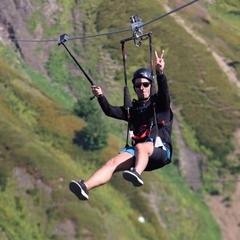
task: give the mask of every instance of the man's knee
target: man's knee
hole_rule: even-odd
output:
[[[137,151],[143,148],[143,143],[137,143],[134,147],[135,151]]]
[[[149,150],[153,149],[153,143],[151,142],[144,142],[140,143],[137,143],[134,148],[136,149],[134,150],[144,149]]]
[[[117,161],[115,157],[114,157],[110,159],[102,166],[107,168],[111,168],[114,167],[112,168],[116,167],[117,163]]]

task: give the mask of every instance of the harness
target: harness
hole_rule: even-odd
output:
[[[127,118],[128,122],[127,131],[126,144],[125,148],[129,146],[128,142],[130,126],[130,111],[129,111],[132,106],[132,103],[131,98],[127,84],[126,62],[126,58],[125,43],[129,41],[133,40],[136,47],[140,47],[142,43],[143,40],[149,39],[149,43],[150,61],[150,66],[152,77],[153,75],[153,64],[152,43],[152,32],[144,33],[143,32],[143,26],[142,21],[139,17],[138,15],[134,15],[130,17],[130,22],[132,29],[132,37],[127,38],[123,39],[120,41],[122,50],[122,56],[124,71],[124,80],[125,84],[124,89],[124,106],[127,111]],[[153,83],[152,89],[155,89],[154,82]]]
[[[138,128],[138,133],[132,136],[133,143],[135,144],[139,142],[143,142],[148,138],[150,138],[152,131],[153,125],[155,125],[156,129],[155,128],[156,134],[154,140],[154,147],[158,147],[156,148],[162,147],[164,151],[165,149],[166,151],[166,147],[162,141],[160,136],[159,134],[159,130],[158,128],[159,124],[157,120],[156,108],[156,104],[154,99],[151,97],[150,101],[150,106],[146,107],[148,108],[152,106],[153,116],[147,125],[147,123],[146,123],[140,126],[139,130]],[[133,108],[137,110],[134,111],[139,111],[139,108],[137,108],[136,103],[137,102],[133,102]],[[165,124],[165,122],[163,119],[160,124],[163,128]],[[131,119],[129,119],[130,121],[128,122],[131,122]]]
[[[141,19],[137,16],[139,15],[135,15],[130,17],[130,21],[132,28],[133,36],[120,41],[122,49],[122,56],[124,71],[124,79],[125,83],[124,90],[124,106],[127,112],[127,122],[128,120],[126,139],[126,143],[125,147],[129,146],[128,141],[129,143],[129,134],[131,126],[130,125],[131,119],[130,110],[133,106],[127,84],[126,63],[126,58],[125,43],[131,40],[133,40],[136,47],[140,47],[143,40],[149,39],[149,44],[150,66],[151,74],[154,79],[153,70],[153,61],[152,38],[152,32],[143,33],[143,25]],[[153,109],[153,118],[150,124],[144,124],[141,126],[143,130],[139,136],[133,135],[132,140],[137,142],[142,141],[150,137],[153,125],[155,124],[156,128],[156,133],[154,145],[156,147],[162,147],[165,151],[166,149],[159,135],[157,119],[156,112],[156,105],[155,100],[152,104],[152,97],[156,92],[155,81],[153,81],[151,91],[151,102]],[[136,42],[138,39],[138,43]]]

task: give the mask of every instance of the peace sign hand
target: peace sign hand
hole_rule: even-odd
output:
[[[165,63],[163,58],[164,54],[164,50],[163,49],[159,58],[156,50],[155,52],[156,62],[156,71],[158,72],[163,73],[164,67],[165,67]]]

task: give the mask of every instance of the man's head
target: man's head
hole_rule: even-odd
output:
[[[151,94],[151,86],[154,80],[150,69],[144,68],[140,68],[134,73],[132,81],[133,83],[134,90],[136,93],[139,99],[143,101],[148,100]]]

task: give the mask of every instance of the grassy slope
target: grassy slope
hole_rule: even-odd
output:
[[[71,143],[75,130],[79,130],[83,124],[81,120],[66,112],[62,106],[50,99],[38,90],[27,80],[22,78],[1,61],[1,109],[1,176],[1,196],[0,205],[1,215],[0,219],[2,236],[6,236],[11,239],[61,239],[60,235],[61,231],[56,229],[68,220],[71,220],[79,238],[91,236],[97,239],[146,239],[155,239],[160,236],[164,239],[168,239],[167,234],[160,225],[158,217],[146,200],[141,191],[147,192],[155,185],[154,193],[155,205],[160,210],[166,224],[169,222],[169,233],[171,237],[171,224],[175,223],[169,219],[171,215],[177,216],[173,211],[173,206],[178,208],[178,216],[184,215],[187,205],[181,200],[183,196],[198,201],[184,186],[186,194],[177,196],[174,189],[177,185],[168,185],[167,180],[172,173],[166,173],[164,180],[167,184],[159,184],[164,176],[146,176],[146,186],[141,190],[134,190],[122,181],[118,189],[123,188],[124,191],[119,191],[109,185],[92,192],[89,203],[79,203],[69,192],[67,188],[68,182],[72,177],[87,176],[96,168],[98,155],[108,157],[113,149],[117,150],[118,146],[111,145],[101,153],[92,154],[86,153]],[[178,239],[179,235],[192,235],[179,230],[170,239]],[[166,199],[157,196],[172,196],[168,203],[164,205],[164,209],[159,208]],[[141,224],[136,220],[142,214],[145,218],[147,223]],[[192,210],[196,216],[198,205],[205,210],[204,205],[197,203]],[[113,178],[113,185],[117,185],[120,175]],[[138,197],[138,205],[134,206],[135,198]],[[115,143],[115,137],[111,137],[110,142]],[[183,192],[180,186],[177,192]],[[187,220],[183,225],[189,225]]]
[[[188,210],[188,203],[184,199],[194,199],[195,205],[189,214],[198,215],[203,211],[208,215],[209,221],[199,219],[203,228],[208,227],[207,223],[212,221],[211,217],[207,212],[205,206],[198,202],[197,198],[189,192],[186,187],[168,183],[173,175],[177,176],[176,170],[167,170],[162,172],[160,176],[145,174],[146,186],[140,190],[133,189],[123,182],[120,175],[115,176],[112,181],[114,188],[110,185],[103,187],[92,192],[89,203],[80,203],[69,193],[67,186],[70,179],[78,176],[87,177],[98,164],[97,160],[100,156],[105,159],[117,151],[119,146],[112,143],[118,143],[113,135],[110,139],[111,144],[103,152],[90,154],[85,152],[80,148],[71,144],[74,135],[74,131],[79,130],[84,123],[68,112],[66,108],[51,99],[38,90],[26,79],[12,70],[9,66],[1,62],[1,79],[0,83],[1,95],[1,133],[1,196],[0,205],[1,215],[0,219],[2,235],[12,239],[61,239],[62,232],[53,229],[63,228],[62,224],[71,220],[79,238],[91,236],[97,239],[145,239],[147,235],[149,239],[156,239],[159,235],[164,239],[168,239],[167,234],[173,239],[177,239],[181,236],[190,236],[200,229],[196,226],[193,226],[194,231],[187,233],[183,230],[189,224],[188,220],[182,222],[182,228],[172,234],[172,230],[177,223],[170,218],[181,218]],[[158,215],[151,206],[153,202],[148,202],[142,192],[153,194],[154,204],[160,212],[163,220],[169,229],[169,233],[162,229]],[[136,220],[142,214],[145,218],[147,223],[141,224]],[[151,186],[156,186],[150,192]],[[136,197],[138,197],[138,204],[136,205]],[[160,207],[164,202],[164,208]],[[174,209],[178,209],[176,214]],[[218,235],[217,231],[214,235]]]
[[[202,167],[209,171],[202,171],[202,177],[206,182],[205,186],[208,191],[215,193],[220,193],[224,188],[208,180],[221,177],[224,178],[232,171],[232,166],[238,166],[239,156],[230,160],[227,156],[232,151],[235,146],[232,138],[234,132],[239,126],[240,105],[238,89],[230,85],[228,80],[215,61],[208,49],[183,30],[179,25],[175,23],[171,17],[167,17],[145,27],[145,31],[153,31],[154,50],[165,49],[166,72],[168,77],[172,98],[174,105],[178,107],[179,112],[184,120],[182,123],[185,129],[191,129],[184,132],[184,137],[187,143],[197,152],[204,153],[206,157]],[[139,66],[144,66],[148,67],[148,59],[146,62],[146,54],[148,54],[148,47],[146,42],[140,49],[134,48],[129,43],[126,47],[128,55],[127,69],[127,73],[131,73]],[[108,31],[104,27],[109,25],[109,18],[115,19],[111,23],[110,30],[128,28],[117,18],[113,18],[114,12],[107,13],[107,9],[111,9],[115,3],[106,0],[103,5],[98,8],[101,10],[98,16],[99,20],[97,26],[98,31]],[[157,8],[158,2],[153,2],[147,6],[143,1],[137,5],[139,9],[138,13],[145,22],[150,21],[153,17],[162,15],[160,4]],[[198,24],[209,32],[213,29],[219,28],[221,24],[216,20],[208,26],[199,23],[199,7],[193,5],[186,10],[192,18],[192,22]],[[113,57],[116,58],[119,51],[117,43],[119,40],[119,35],[112,35],[107,38],[103,45],[111,51]],[[124,4],[120,5],[121,19],[127,19],[128,16],[136,12],[136,3],[128,3],[128,7],[126,10]],[[231,39],[238,39],[238,33],[229,29],[227,34],[215,37],[218,39],[222,38],[231,49]],[[240,52],[235,41],[235,48],[228,53]],[[127,33],[122,35],[122,39],[129,34]],[[181,6],[179,2],[175,7]],[[212,38],[206,34],[206,38]],[[218,51],[221,51],[220,45]],[[151,11],[151,15],[147,13]],[[231,36],[230,40],[227,36]]]
[[[119,150],[119,140],[112,135],[109,140],[110,145],[101,152],[89,154],[73,144],[74,132],[80,130],[85,124],[70,113],[73,102],[68,95],[62,96],[62,92],[50,85],[36,74],[33,79],[41,79],[41,89],[45,89],[47,94],[40,91],[30,81],[18,74],[1,61],[0,101],[1,125],[1,152],[0,157],[1,171],[0,180],[2,189],[0,201],[0,210],[1,236],[7,236],[12,239],[61,239],[59,234],[64,235],[60,230],[52,230],[58,227],[64,229],[60,223],[66,223],[70,219],[76,229],[78,239],[83,239],[89,235],[97,239],[158,239],[160,235],[164,239],[220,239],[219,230],[205,206],[197,196],[189,191],[173,165],[150,174],[143,174],[147,184],[140,190],[133,189],[123,182],[119,174],[113,177],[111,184],[95,190],[91,194],[91,200],[87,203],[78,203],[74,197],[69,194],[67,187],[69,180],[76,177],[87,177],[99,164],[99,153],[102,162]],[[166,67],[171,70],[170,79],[177,79],[170,83],[176,105],[185,107],[183,114],[187,120],[188,115],[195,103],[191,104],[191,86],[183,76],[179,76],[184,62],[187,54],[194,56],[194,52],[199,54],[197,50],[201,48],[197,43],[189,47],[189,53],[180,48],[188,37],[179,30],[177,40],[173,37],[173,32],[169,30],[169,26],[174,24],[170,19],[165,21],[163,26],[154,26],[151,29],[157,37],[163,35],[168,41],[161,38],[154,39],[156,46],[162,46],[167,50],[166,58],[171,59],[174,69],[170,65]],[[112,57],[119,58],[119,36],[114,36],[101,40],[105,48],[111,50]],[[20,187],[15,180],[17,175],[19,182],[24,182],[23,177],[29,174],[11,175],[15,166],[27,169],[27,172],[33,175],[34,179],[29,178],[33,184]],[[102,11],[99,16],[98,31],[105,31],[104,26],[108,26],[110,19],[115,19]],[[119,6],[122,13],[121,19],[126,19],[136,11],[136,4],[129,4],[126,11],[123,5]],[[138,54],[136,58],[132,59],[128,71],[132,71],[134,65],[141,64],[146,50]],[[186,69],[189,80],[193,81],[197,66],[192,65]],[[122,22],[112,22],[112,30],[125,28]],[[137,5],[145,10],[140,16],[145,20],[149,20],[149,16],[144,14],[148,11],[145,5]],[[147,222],[143,224],[137,221],[138,215],[143,215]],[[206,76],[212,73],[212,68],[206,65]],[[206,61],[203,49],[199,62]],[[104,7],[110,9],[109,4],[107,0],[99,9]],[[153,17],[159,15],[159,8],[152,12]],[[133,56],[137,50],[131,48],[129,56]],[[152,195],[151,200],[146,200],[145,193]],[[159,223],[165,224],[167,229],[163,230]],[[192,94],[196,98],[197,90]],[[71,235],[66,229],[65,234]],[[186,108],[186,101],[190,106]],[[184,96],[190,97],[185,100]],[[201,127],[201,122],[197,125]],[[48,190],[52,193],[47,194]],[[191,124],[191,120],[187,121]]]
[[[238,169],[239,161],[239,154],[235,155],[231,160],[226,156],[234,149],[238,148],[234,142],[233,137],[233,132],[240,127],[239,116],[240,112],[239,89],[229,83],[229,79],[221,72],[221,68],[211,60],[212,56],[200,43],[197,48],[193,48],[197,42],[193,41],[184,45],[190,50],[193,63],[187,68],[191,75],[190,79],[195,83],[191,84],[188,80],[181,84],[175,82],[173,85],[173,92],[176,88],[176,94],[181,106],[185,106],[181,112],[192,130],[195,130],[190,134],[185,135],[185,139],[192,148],[199,152],[204,152],[207,158],[208,163],[204,163],[207,167],[208,171],[202,175],[206,181],[215,177],[228,178],[229,172],[233,173],[234,169]],[[210,49],[211,49],[224,58],[226,65],[232,66],[239,80],[240,72],[240,65],[238,60],[240,55],[240,47],[238,43],[240,26],[239,21],[239,3],[229,0],[222,0],[217,3],[205,2],[200,1],[189,8],[188,7],[177,13],[186,20],[186,25],[191,28],[206,41]],[[218,184],[212,185],[207,184],[207,188],[211,191],[217,193],[223,193],[227,186],[223,187]],[[189,2],[186,0],[180,2],[173,0],[168,0],[168,4],[173,8],[179,7],[181,4]],[[192,133],[196,136],[198,144],[193,144],[194,140],[191,137]],[[194,67],[196,75],[194,77],[189,69],[193,67]],[[182,90],[188,83],[188,89]],[[183,94],[190,96],[184,98]],[[208,136],[211,132],[211,137]]]

